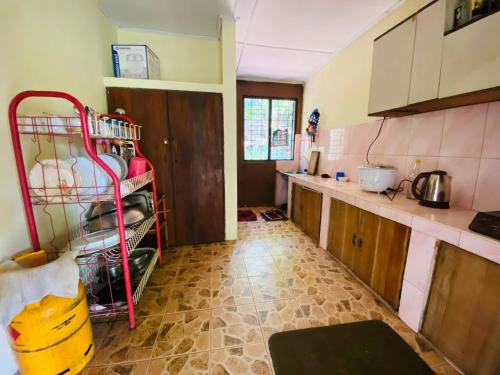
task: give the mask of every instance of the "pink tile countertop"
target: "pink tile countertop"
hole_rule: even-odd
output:
[[[433,237],[450,243],[494,262],[500,264],[500,241],[494,239],[469,230],[468,226],[478,211],[460,208],[440,209],[429,208],[418,205],[417,201],[407,199],[404,194],[398,194],[394,200],[390,201],[386,196],[360,190],[358,183],[346,182],[339,182],[332,178],[326,179],[316,176],[311,176],[296,174],[288,174],[291,182],[295,182],[330,196],[405,225]]]

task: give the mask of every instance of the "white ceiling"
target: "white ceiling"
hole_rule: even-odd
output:
[[[100,0],[100,7],[105,16],[119,27],[159,31],[168,33],[192,35],[201,37],[218,38],[220,16],[232,17],[234,10],[234,0]]]
[[[238,68],[238,76],[242,78],[290,81],[306,81],[337,52],[346,46],[380,19],[384,13],[396,5],[400,0],[235,0],[235,14],[237,18]]]
[[[218,37],[219,17],[235,17],[237,21],[236,33],[237,45],[237,73],[239,78],[278,81],[305,82],[334,55],[375,23],[390,9],[403,0],[101,0],[101,9],[106,16],[120,27],[133,28],[213,38]]]

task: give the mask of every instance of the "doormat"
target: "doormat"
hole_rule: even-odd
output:
[[[266,211],[261,213],[262,216],[265,221],[285,221],[289,219],[283,214],[283,213],[278,210],[269,210],[271,211]]]
[[[242,222],[257,221],[257,217],[255,213],[251,210],[238,210],[238,221]]]
[[[354,375],[377,374],[406,375],[430,375],[435,374],[429,367],[407,343],[388,325],[380,321],[373,320],[360,322],[282,332],[273,334],[269,340],[269,348],[276,375],[298,375],[309,374],[322,375],[345,374]]]

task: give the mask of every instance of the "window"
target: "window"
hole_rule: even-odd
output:
[[[293,159],[296,112],[296,100],[290,99],[252,98],[246,97],[244,100],[244,160],[289,160]]]

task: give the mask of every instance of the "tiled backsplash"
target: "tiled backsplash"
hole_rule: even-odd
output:
[[[422,159],[421,171],[440,169],[447,171],[452,177],[451,205],[456,207],[471,208],[481,211],[500,210],[500,102],[494,102],[445,110],[405,117],[387,119],[379,138],[372,147],[369,157],[369,162],[394,165],[398,171],[398,181],[408,174],[416,158]],[[377,134],[381,120],[379,120],[344,128],[329,129],[320,133],[312,147],[322,149],[319,172],[334,175],[336,171],[344,170],[352,181],[357,181],[357,166],[366,163],[365,155],[369,145]],[[301,136],[301,168],[306,167],[309,147],[309,137]]]

